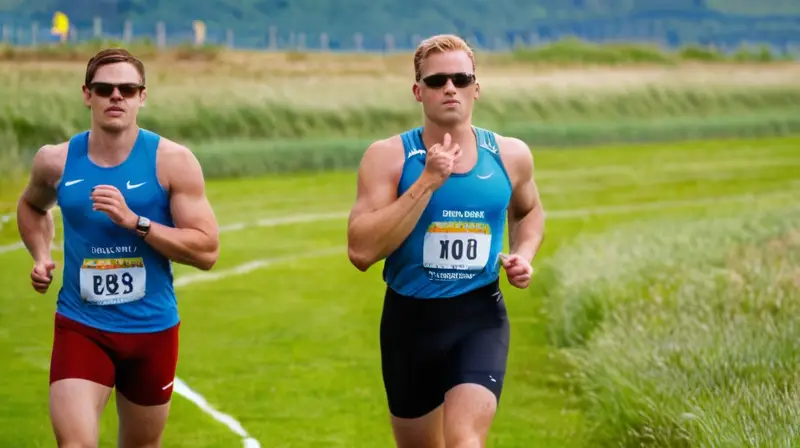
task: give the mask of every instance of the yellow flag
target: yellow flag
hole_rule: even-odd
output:
[[[68,35],[69,29],[69,20],[67,16],[62,12],[59,11],[54,14],[53,19],[53,25],[51,31],[52,34],[60,36],[64,38]]]
[[[199,46],[203,45],[206,37],[206,27],[204,22],[199,20],[193,21],[193,25],[195,36],[195,45]]]

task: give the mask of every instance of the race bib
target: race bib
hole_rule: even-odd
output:
[[[139,300],[145,295],[146,285],[146,271],[142,258],[118,258],[114,259],[84,259],[80,272],[80,288],[82,298],[86,301],[98,305],[111,305],[125,303]]]
[[[491,230],[489,224],[478,222],[472,222],[450,221],[451,222],[434,222],[430,224],[424,238],[423,253],[423,266],[428,269],[452,270],[461,271],[479,271],[484,269],[489,259],[492,239]]]

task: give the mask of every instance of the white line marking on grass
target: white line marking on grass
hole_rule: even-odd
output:
[[[246,274],[255,270],[282,263],[338,253],[343,253],[346,247],[337,247],[293,255],[251,261],[230,269],[213,272],[185,275],[178,278],[173,282],[176,288],[200,282],[216,281],[233,276]],[[204,412],[227,427],[233,432],[241,437],[245,448],[261,448],[260,443],[249,435],[240,422],[230,415],[221,412],[212,407],[204,397],[190,388],[186,383],[176,376],[174,380],[174,392],[184,397],[195,404]]]
[[[330,213],[296,215],[290,215],[282,217],[263,219],[251,223],[241,222],[222,226],[218,229],[221,233],[242,230],[254,227],[273,227],[288,224],[317,222],[327,220],[331,220],[345,218],[349,215],[349,212],[332,212]]]
[[[547,219],[566,219],[585,216],[624,213],[670,207],[682,207],[697,206],[720,203],[756,200],[762,197],[768,197],[785,195],[793,190],[781,190],[756,194],[717,196],[687,200],[662,201],[648,202],[635,204],[606,206],[593,208],[584,208],[546,211]],[[275,227],[288,224],[309,223],[344,219],[349,216],[349,211],[314,214],[290,215],[280,217],[260,219],[252,222],[239,222],[220,226],[220,233],[234,232],[253,228],[266,227]],[[0,247],[0,255],[25,247],[20,243],[15,243]],[[53,245],[54,250],[63,250],[63,245]]]
[[[11,221],[11,220],[14,215],[10,214],[6,214],[8,215],[0,215],[0,230],[2,230],[5,224],[6,224]]]
[[[583,208],[545,211],[548,219],[567,219],[576,217],[622,213],[628,213],[637,211],[672,207],[697,206],[717,203],[746,201],[766,197],[786,195],[787,191],[776,191],[759,194],[754,194],[719,196],[686,200],[645,202],[636,204],[629,204],[605,206],[593,208]],[[307,223],[343,219],[349,217],[349,212],[342,211],[322,214],[297,215],[247,222],[240,222],[224,226],[226,232],[231,232],[260,227],[272,227],[292,223]]]
[[[174,287],[181,287],[200,282],[214,281],[238,275],[243,275],[263,268],[282,263],[297,261],[303,259],[331,255],[338,253],[346,254],[346,246],[325,249],[316,251],[312,251],[294,255],[254,260],[240,265],[230,269],[192,274],[182,276],[174,281]]]
[[[3,246],[0,246],[0,255],[7,252],[11,252],[17,250],[26,248],[23,242],[19,242]],[[50,246],[52,250],[56,250],[58,251],[63,250],[63,245],[54,243]]]
[[[9,252],[15,251],[19,249],[21,249],[25,247],[23,243],[22,242],[18,242],[16,243],[10,244],[8,245],[0,246],[0,254],[3,254]]]
[[[260,444],[256,439],[252,438],[238,421],[233,417],[217,410],[210,405],[204,397],[190,388],[179,378],[176,377],[174,381],[174,392],[184,397],[195,404],[204,412],[219,422],[228,427],[231,431],[243,438],[243,446],[246,448],[260,448]]]

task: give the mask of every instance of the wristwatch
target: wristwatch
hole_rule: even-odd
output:
[[[138,235],[143,238],[147,236],[149,232],[151,227],[151,223],[149,219],[143,216],[139,216],[135,229]]]

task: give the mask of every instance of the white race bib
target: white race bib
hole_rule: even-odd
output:
[[[424,238],[423,249],[423,266],[428,269],[462,270],[473,271],[483,270],[489,259],[492,236],[489,224],[478,222],[454,222],[434,222],[430,224]]]
[[[142,258],[118,258],[114,259],[84,259],[80,272],[80,285],[81,295],[84,300],[97,305],[111,305],[125,303],[139,300],[144,297],[146,289],[146,271]]]

